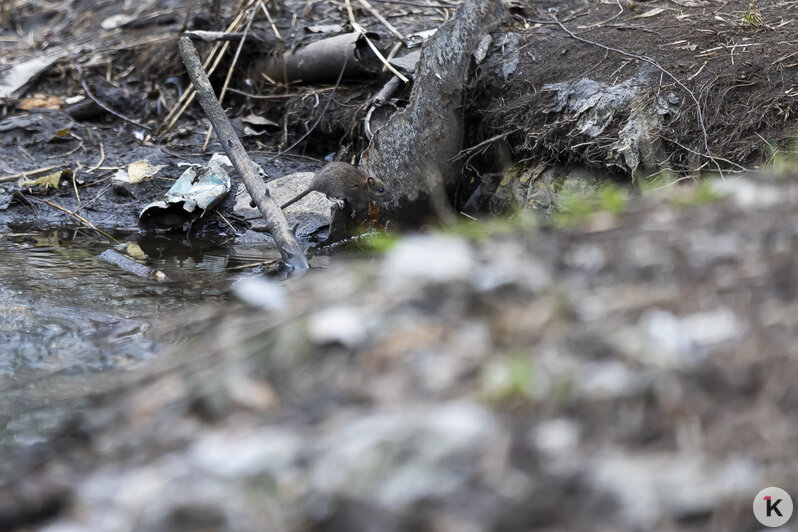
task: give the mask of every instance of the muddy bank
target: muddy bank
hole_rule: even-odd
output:
[[[397,241],[383,257],[335,261],[327,268],[280,285],[254,277],[241,289],[270,310],[249,307],[202,314],[196,337],[164,353],[148,370],[128,374],[46,443],[25,453],[0,488],[0,513],[5,529],[35,524],[45,530],[191,530],[203,525],[228,530],[348,530],[468,530],[590,529],[637,530],[752,529],[751,499],[765,485],[794,486],[792,385],[795,378],[796,286],[792,279],[797,255],[798,190],[792,177],[750,177],[601,203],[571,204],[571,216],[558,220],[563,229],[536,228],[527,221],[462,229],[475,241],[456,234],[416,236]]]
[[[159,198],[167,181],[180,175],[177,162],[203,162],[219,148],[199,107],[186,101],[191,88],[175,47],[180,31],[229,30],[230,41],[197,43],[202,58],[214,59],[211,78],[217,88],[228,87],[222,101],[248,149],[272,178],[320,166],[323,157],[356,161],[391,115],[408,107],[420,43],[454,13],[455,3],[399,5],[388,2],[356,5],[353,13],[323,3],[310,6],[290,1],[254,17],[246,8],[222,1],[219,14],[200,7],[187,11],[173,0],[160,0],[144,6],[106,6],[92,11],[76,1],[74,11],[33,1],[0,20],[4,67],[0,83],[5,89],[0,134],[0,179],[44,167],[72,171],[75,183],[64,180],[58,193],[71,208],[78,206],[81,187],[94,199],[88,211],[102,227],[133,227],[125,191],[92,187],[92,183],[107,183],[108,172],[140,159],[169,166],[154,183],[129,192],[140,205]],[[519,175],[557,166],[558,180],[576,168],[612,174],[626,182],[666,169],[677,173],[732,172],[770,162],[791,149],[798,103],[794,3],[678,3],[667,5],[570,3],[509,4],[478,41],[471,64],[454,76],[465,101],[448,103],[463,111],[452,127],[436,124],[463,145],[456,159],[457,146],[447,146],[448,200],[457,210],[498,212],[507,208],[507,185],[517,188]],[[351,34],[353,20],[367,29],[370,42],[408,83],[402,82],[377,59],[363,37],[357,40],[346,75],[336,83],[337,66],[311,83],[262,76],[285,51],[289,58],[307,47]],[[0,213],[3,221],[66,220],[64,213],[26,208],[23,195],[31,191],[11,180],[3,182],[4,196],[18,194]],[[293,146],[292,153],[309,155],[315,162],[269,161],[271,154]],[[33,40],[11,39],[14,27],[29,33]],[[67,56],[65,49],[78,40],[80,53]],[[235,54],[245,26],[250,40]],[[42,52],[31,42],[57,42]],[[213,228],[225,232],[227,223]]]
[[[798,42],[794,39],[797,9],[793,3],[705,2],[675,2],[666,6],[632,2],[621,4],[592,4],[578,1],[516,6],[509,31],[495,38],[493,46],[502,50],[483,71],[475,107],[483,109],[484,138],[496,136],[505,141],[518,159],[578,164],[610,169],[621,175],[649,174],[665,167],[678,172],[732,170],[769,163],[777,150],[791,150],[796,131],[793,118],[798,110]]]

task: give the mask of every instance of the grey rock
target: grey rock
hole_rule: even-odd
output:
[[[324,194],[313,191],[303,199],[286,208],[284,212],[290,225],[298,224],[296,234],[299,239],[306,239],[323,229],[331,224],[331,208],[333,204]],[[283,204],[309,187],[315,174],[311,172],[299,172],[266,182],[267,189],[278,204]],[[259,217],[260,213],[257,209],[250,206],[251,198],[244,187],[239,187],[235,200],[234,212],[243,218]],[[253,230],[260,231],[266,231],[264,220],[256,218],[250,221]]]

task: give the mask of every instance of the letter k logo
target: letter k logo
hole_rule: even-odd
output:
[[[753,512],[757,520],[763,525],[767,527],[779,527],[785,525],[791,517],[793,512],[793,501],[789,494],[784,490],[777,487],[771,486],[760,491],[755,497],[753,503]]]
[[[778,506],[782,501],[782,499],[777,499],[775,503],[771,501],[773,500],[771,496],[765,496],[764,499],[766,502],[766,514],[769,518],[774,511],[779,517],[783,516],[781,512],[778,508]]]

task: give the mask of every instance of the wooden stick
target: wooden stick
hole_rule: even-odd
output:
[[[99,255],[100,259],[116,266],[127,272],[142,278],[148,278],[164,282],[167,278],[163,272],[142,264],[112,249],[108,249]]]
[[[261,169],[249,158],[224,111],[214,94],[213,88],[202,66],[200,58],[189,37],[181,36],[178,41],[179,48],[199,102],[208,118],[213,125],[216,134],[225,152],[237,171],[253,201],[263,215],[267,229],[272,236],[287,266],[295,270],[308,270],[308,264],[303,251],[296,240],[284,215],[264,184],[260,175]]]
[[[17,180],[21,177],[25,177],[40,174],[52,170],[56,168],[56,166],[49,166],[33,170],[5,176],[0,177],[0,183]]]
[[[409,79],[392,66],[368,37],[364,28],[356,21],[351,4],[351,0],[345,0],[349,18],[350,19],[350,23],[355,31],[361,34],[372,51],[376,56],[385,66],[391,72],[405,83],[409,83]]]
[[[361,5],[367,10],[385,26],[389,31],[395,35],[404,43],[405,41],[405,36],[400,32],[391,24],[366,0],[358,0]]]
[[[114,242],[119,242],[115,238],[106,233],[97,227],[92,223],[74,212],[59,205],[48,200],[44,200],[44,202],[52,206],[73,216],[89,227],[93,229],[104,236],[108,238]]]

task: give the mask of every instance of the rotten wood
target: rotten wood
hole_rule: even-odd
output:
[[[261,177],[263,171],[249,158],[224,111],[214,94],[213,89],[201,63],[200,58],[189,37],[180,36],[178,43],[181,54],[201,106],[210,121],[223,148],[242,180],[248,193],[264,218],[268,231],[274,239],[286,265],[293,270],[307,270],[308,264],[303,251],[296,240],[284,215],[269,193]]]
[[[296,81],[313,82],[334,80],[344,64],[346,68],[344,73],[346,77],[356,77],[375,74],[379,72],[381,64],[372,53],[367,50],[366,37],[360,31],[323,39],[310,44],[293,52],[288,52],[281,57],[273,57],[255,66],[269,78],[288,82]]]

